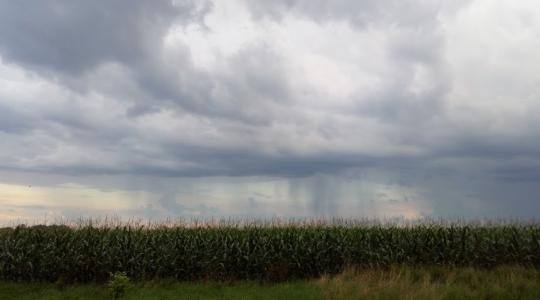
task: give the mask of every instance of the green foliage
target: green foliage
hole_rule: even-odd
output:
[[[124,296],[126,292],[131,286],[131,282],[128,276],[123,272],[117,272],[113,274],[111,272],[110,277],[110,279],[107,284],[107,287],[113,299],[119,299],[123,296]]]
[[[413,226],[394,226],[372,225],[368,226],[279,224],[275,226],[258,224],[210,226],[98,226],[91,225],[72,228],[65,226],[17,227],[0,231],[0,279],[6,280],[25,281],[43,280],[53,282],[62,276],[72,282],[107,281],[110,273],[124,272],[131,278],[139,280],[159,278],[170,278],[180,280],[236,280],[240,279],[277,281],[293,279],[317,277],[326,274],[340,273],[347,267],[369,268],[396,265],[420,266],[425,265],[491,267],[502,265],[519,265],[540,268],[540,225],[490,225],[486,226],[421,224]]]

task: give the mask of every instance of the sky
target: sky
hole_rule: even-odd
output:
[[[109,216],[158,220],[179,217],[231,217],[235,218],[300,217],[393,218],[540,218],[540,3],[535,0],[271,0],[173,0],[118,0],[96,1],[70,0],[18,1],[0,0],[0,223]]]

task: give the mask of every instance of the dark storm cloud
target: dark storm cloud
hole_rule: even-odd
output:
[[[96,87],[90,85],[81,73],[90,72],[107,63],[119,63],[126,67],[131,78],[141,89],[135,97],[131,97],[132,104],[129,113],[135,116],[158,110],[164,105],[172,104],[193,113],[224,118],[243,120],[247,122],[261,122],[267,115],[249,107],[246,103],[256,103],[266,107],[265,100],[287,99],[286,82],[283,82],[277,56],[263,47],[243,50],[228,63],[234,73],[208,74],[194,68],[191,62],[188,44],[181,46],[184,50],[178,55],[174,65],[163,56],[162,39],[173,24],[197,24],[204,26],[203,17],[213,9],[211,2],[183,1],[124,1],[116,0],[107,2],[67,1],[39,2],[35,3],[0,1],[0,53],[6,62],[12,62],[59,79],[67,86],[83,92],[92,92]]]
[[[456,79],[452,77],[452,61],[447,59],[447,34],[441,20],[469,1],[309,1],[305,0],[239,1],[247,6],[257,31],[254,41],[244,42],[226,55],[217,56],[215,65],[206,69],[196,64],[197,51],[187,38],[166,42],[167,35],[196,25],[203,40],[221,29],[219,23],[212,28],[205,20],[219,3],[192,1],[117,1],[0,1],[0,55],[6,71],[0,75],[16,77],[20,85],[8,90],[6,82],[0,96],[0,132],[10,136],[0,142],[5,160],[0,165],[4,168],[68,174],[144,174],[156,176],[257,175],[306,176],[320,172],[338,172],[344,169],[377,166],[392,168],[430,168],[446,158],[456,159],[485,157],[499,159],[522,155],[538,158],[538,144],[531,129],[520,135],[483,132],[483,126],[462,124],[450,112],[452,97]],[[270,19],[274,26],[289,26],[287,20],[304,20],[321,30],[313,41],[330,44],[326,53],[308,53],[313,45],[302,45],[297,56],[278,46],[280,39],[261,38],[271,27],[256,27]],[[330,25],[346,25],[350,38],[346,44],[354,44],[361,34],[373,35],[373,42],[382,44],[375,57],[362,60],[355,56],[343,58],[324,31]],[[346,67],[357,68],[375,78],[344,96],[333,96],[331,87],[339,81],[328,75],[324,64],[318,69],[309,63],[339,63],[342,58]],[[536,176],[535,172],[496,163],[489,169],[502,174],[501,178]],[[361,41],[355,52],[368,51],[370,39]],[[318,70],[322,79],[313,84],[306,80]],[[229,43],[243,34],[232,30]],[[210,43],[200,51],[212,51]],[[339,26],[336,35],[347,31]],[[462,166],[457,163],[450,166],[458,170]],[[299,30],[291,41],[302,36]],[[301,61],[309,55],[313,60]]]
[[[42,1],[26,1],[0,1],[0,47],[3,58],[25,65],[68,73],[79,73],[92,68],[98,64],[110,61],[118,61],[126,63],[134,63],[151,54],[161,37],[172,21],[178,19],[188,22],[194,19],[198,20],[200,12],[194,1],[181,1],[173,2],[164,0],[152,1],[141,0],[131,1],[120,0],[104,1],[70,1],[64,0]]]

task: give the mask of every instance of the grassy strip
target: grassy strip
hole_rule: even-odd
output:
[[[323,291],[325,299],[502,299],[540,299],[540,270],[531,268],[501,266],[490,270],[469,268],[446,268],[442,267],[418,268],[396,267],[386,271],[376,270],[355,272],[348,271],[334,277],[323,277],[318,282]]]
[[[348,271],[336,276],[324,276],[319,279],[308,281],[300,281],[276,284],[262,284],[251,282],[217,283],[179,283],[171,281],[147,281],[136,284],[122,299],[237,299],[412,299],[540,299],[540,270],[520,267],[499,267],[489,271],[470,268],[422,268],[396,267],[385,270],[380,269],[357,271]],[[26,300],[31,299],[66,299],[77,300],[112,299],[103,285],[73,285],[60,289],[51,284],[37,283],[11,283],[0,283],[0,299]]]
[[[323,299],[324,295],[321,287],[313,282],[304,282],[284,283],[273,285],[264,285],[248,282],[240,282],[232,284],[214,283],[185,283],[148,282],[137,284],[134,288],[130,289],[122,299],[158,300],[175,299],[266,299]],[[0,288],[0,299],[27,300],[33,299],[48,300],[58,299],[83,300],[112,299],[106,288],[99,285],[79,285],[69,286],[61,290],[49,284],[27,284],[1,283]]]

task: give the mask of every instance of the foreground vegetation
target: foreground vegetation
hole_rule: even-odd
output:
[[[329,274],[338,274],[348,267],[361,268],[383,268],[393,265],[422,266],[465,266],[487,268],[503,265],[517,265],[536,268],[540,267],[540,226],[536,224],[493,224],[489,225],[451,224],[419,224],[408,226],[346,223],[320,224],[260,224],[256,223],[240,224],[227,223],[219,225],[176,226],[141,226],[137,225],[99,226],[88,224],[81,226],[22,226],[0,229],[0,280],[27,281],[105,282],[111,273],[121,271],[137,281],[168,277],[177,280],[256,280],[277,281],[314,278]]]
[[[428,267],[392,267],[385,270],[380,269],[348,271],[335,276],[325,276],[307,281],[298,281],[274,284],[253,282],[211,282],[179,283],[175,281],[147,281],[136,283],[121,299],[284,299],[540,299],[540,273],[539,269],[507,266],[487,270],[471,268]],[[67,299],[76,300],[113,299],[105,285],[90,284],[61,286],[57,284],[0,282],[0,299],[26,300],[31,299]]]

